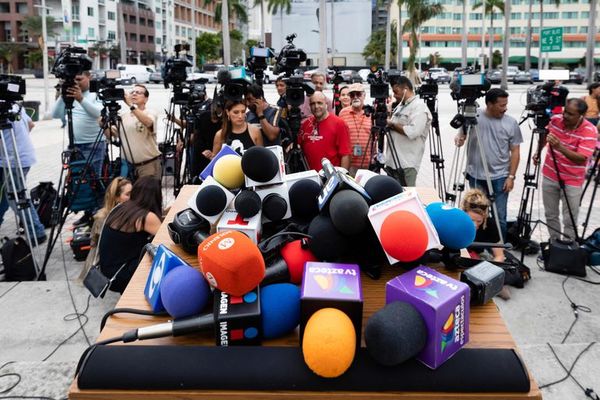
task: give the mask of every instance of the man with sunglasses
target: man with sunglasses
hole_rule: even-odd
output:
[[[365,92],[361,83],[355,83],[350,85],[348,91],[351,101],[351,106],[344,108],[340,111],[339,117],[345,122],[348,127],[352,149],[352,154],[349,173],[354,176],[357,170],[363,168],[368,168],[371,160],[372,155],[370,151],[367,147],[369,140],[371,130],[372,122],[370,117],[366,116],[363,109],[365,96]]]
[[[161,157],[161,153],[158,147],[156,131],[158,113],[145,107],[149,97],[149,93],[147,89],[144,85],[137,84],[133,88],[124,98],[127,108],[121,112],[121,116],[124,132],[120,132],[121,150],[121,154],[127,162],[128,172],[122,171],[122,175],[137,178],[144,176],[152,176],[158,179],[162,177]],[[113,135],[118,134],[113,131]]]

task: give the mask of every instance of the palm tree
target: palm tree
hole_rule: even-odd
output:
[[[501,87],[502,89],[507,90],[508,86],[507,74],[508,66],[509,55],[510,41],[510,19],[509,17],[511,13],[511,1],[507,0],[504,5],[504,12],[505,18],[504,33],[502,66]]]
[[[467,0],[462,0],[462,12],[463,16],[462,21],[461,47],[461,67],[466,68],[468,63],[467,56],[468,43],[467,22]]]
[[[531,27],[532,23],[532,17],[533,15],[532,10],[533,0],[529,0],[529,7],[527,29],[526,36],[526,51],[525,68],[528,69],[531,65],[531,50],[530,50],[532,42],[532,31]],[[540,46],[539,56],[538,63],[538,69],[542,69],[542,63],[541,40],[541,31],[543,28],[543,0],[538,0],[540,3],[540,29],[538,37],[538,42]],[[555,0],[554,3],[557,8],[560,4],[560,0]]]
[[[0,44],[0,66],[3,72],[4,70],[4,64],[6,61],[7,67],[7,73],[10,74],[12,73],[12,60],[19,54],[25,51],[26,47],[26,44],[17,42],[5,42]]]
[[[402,28],[403,27],[402,20],[402,8],[404,4],[405,0],[397,0],[399,10],[398,15],[398,21],[397,26],[402,29],[397,29],[397,41],[398,45],[397,58],[397,68],[402,72],[403,66],[403,34],[404,32]]]
[[[526,50],[525,63],[524,67],[526,71],[529,71],[531,67],[531,54],[532,32],[532,20],[533,0],[528,0],[528,18],[526,32],[526,45],[525,43]],[[539,65],[538,68],[539,70]]]
[[[485,6],[484,15],[490,15],[491,17],[489,44],[489,51],[488,70],[491,70],[493,67],[492,59],[493,55],[494,33],[494,20],[495,10],[500,11],[504,16],[504,10],[505,6],[504,1],[500,0],[485,0]],[[480,1],[473,5],[472,9],[475,10],[481,7],[484,4]],[[484,31],[482,34],[485,35]]]
[[[372,33],[367,44],[363,50],[362,55],[369,63],[379,65],[384,64],[386,47],[385,48],[386,34],[385,30],[379,30]],[[391,44],[390,49],[392,57],[395,56],[396,42],[397,37],[396,34],[396,21],[393,21],[391,25],[392,34],[391,37]]]
[[[594,57],[595,41],[596,25],[595,21],[597,21],[596,17],[597,9],[597,0],[590,0],[590,5],[589,18],[588,29],[586,55],[586,74],[587,82],[590,83],[592,82],[594,67]]]
[[[235,15],[240,21],[246,23],[248,18],[245,5],[239,0],[222,0],[218,2],[215,0],[205,0],[205,5],[215,3],[215,20],[221,21],[223,36],[222,35],[223,51],[223,63],[229,66],[231,58],[230,49],[229,26],[230,19],[229,15]],[[222,7],[224,3],[225,7]]]
[[[403,31],[406,31],[410,32],[409,41],[409,47],[410,51],[407,63],[407,67],[409,78],[415,83],[419,83],[420,79],[415,70],[415,60],[419,45],[418,32],[422,24],[443,12],[444,8],[440,3],[431,3],[426,0],[406,0],[408,20],[404,23]]]
[[[280,21],[281,41],[281,45],[282,47],[284,42],[283,39],[285,36],[283,33],[283,10],[285,9],[286,14],[289,14],[291,11],[291,0],[268,0],[267,6],[267,10],[273,15],[277,14],[279,11]]]

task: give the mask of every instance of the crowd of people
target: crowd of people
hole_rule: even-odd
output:
[[[107,150],[106,140],[118,139],[121,146],[121,176],[108,185],[103,206],[91,208],[74,225],[94,222],[92,247],[97,247],[98,254],[91,255],[86,268],[97,258],[108,276],[126,265],[123,275],[113,289],[121,292],[131,275],[142,247],[157,230],[162,217],[161,198],[162,155],[157,142],[157,113],[146,107],[150,94],[145,85],[137,84],[124,96],[126,107],[119,112],[124,125],[122,131],[113,129],[99,130],[103,126],[102,103],[89,89],[90,73],[85,72],[75,78],[75,84],[66,90],[66,97],[73,99],[72,117],[74,146],[84,158],[90,160],[93,173],[100,177]],[[471,190],[466,195],[462,207],[471,217],[478,230],[478,239],[495,242],[506,240],[508,195],[514,188],[523,137],[517,121],[506,113],[510,94],[494,87],[485,96],[486,107],[477,115],[477,135],[460,130],[455,139],[456,146],[467,146],[467,165],[465,176]],[[543,165],[542,197],[550,236],[556,239],[562,231],[568,237],[574,237],[582,185],[598,142],[599,121],[600,83],[589,84],[589,94],[582,98],[569,98],[566,103],[553,105],[547,135],[532,160]],[[336,96],[327,96],[327,76],[318,72],[310,77],[315,90],[300,107],[302,117],[297,142],[310,169],[320,170],[322,158],[327,157],[334,166],[343,167],[353,176],[359,168],[368,168],[377,158],[377,143],[373,136],[373,118],[365,113],[365,87],[359,83],[342,85]],[[209,102],[205,110],[195,116],[194,132],[190,132],[190,171],[197,176],[226,144],[241,154],[253,146],[267,146],[288,143],[291,132],[286,94],[286,81],[280,78],[274,83],[279,97],[275,105],[267,103],[262,87],[256,84],[246,85],[243,101]],[[381,169],[405,186],[415,186],[433,118],[426,104],[416,93],[413,83],[407,77],[398,77],[391,84],[392,97],[387,101],[386,142]],[[46,241],[44,231],[34,211],[31,221],[25,221],[40,242]],[[25,117],[14,126],[18,141],[28,136],[32,122]],[[20,146],[25,174],[35,159],[31,146]],[[65,101],[58,95],[53,117],[62,118],[65,112]],[[492,233],[497,221],[490,220],[492,206],[496,209],[500,232]],[[7,197],[3,191],[0,219],[8,207]],[[500,249],[491,253],[494,260],[503,259]],[[169,115],[169,119],[181,125],[186,124]],[[561,226],[560,207],[564,213]],[[560,193],[564,185],[566,198]]]

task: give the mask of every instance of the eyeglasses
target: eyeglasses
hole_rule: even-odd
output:
[[[363,92],[351,92],[350,91],[349,96],[352,98],[356,97],[359,98],[363,96]]]
[[[143,91],[139,91],[133,90],[128,93],[130,94],[132,95],[135,94],[145,95],[145,92]]]
[[[488,207],[487,205],[474,203],[468,203],[466,204],[469,209],[478,209],[483,211],[487,211]]]

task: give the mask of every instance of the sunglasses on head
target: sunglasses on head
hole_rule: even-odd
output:
[[[467,203],[467,207],[470,209],[478,209],[484,211],[486,211],[488,208],[488,206],[486,205],[474,203]]]

